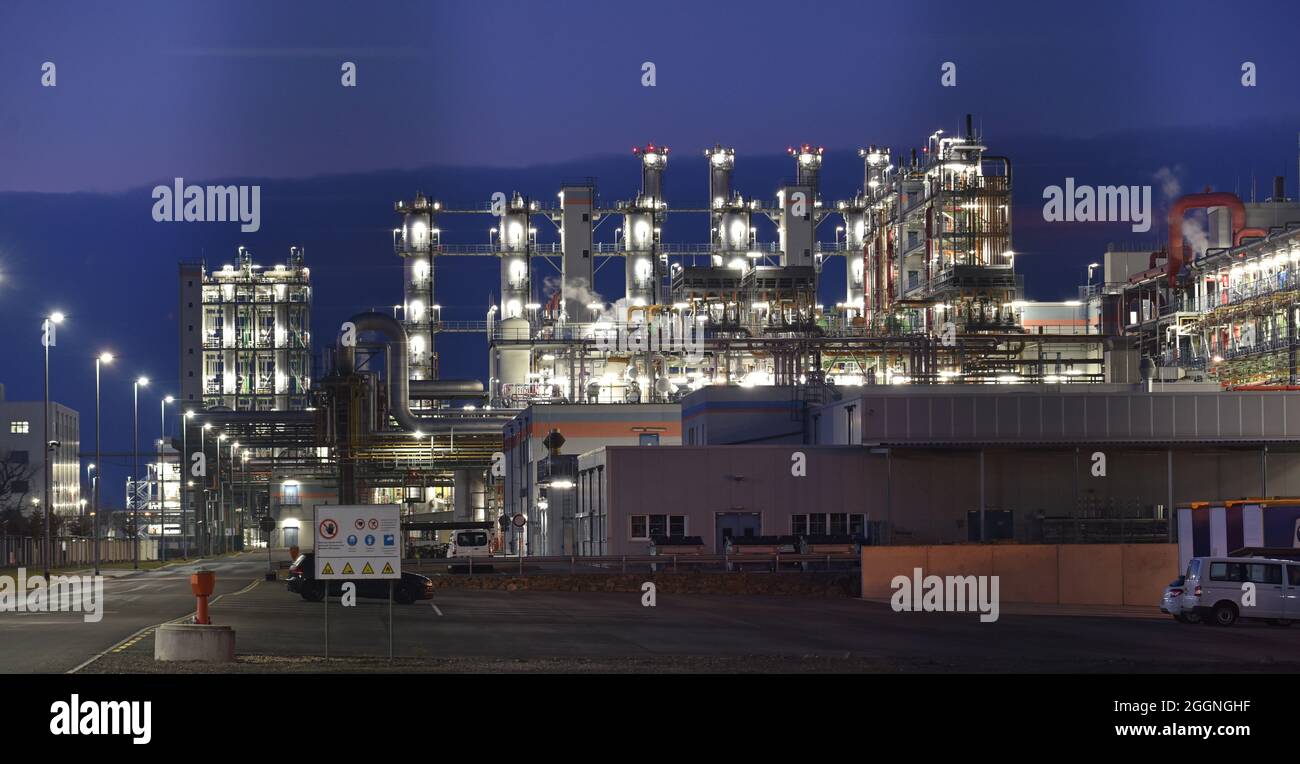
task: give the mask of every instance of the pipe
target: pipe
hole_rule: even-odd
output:
[[[1246,226],[1246,212],[1244,204],[1236,194],[1228,192],[1208,192],[1186,195],[1175,201],[1170,210],[1168,219],[1169,227],[1169,249],[1166,267],[1168,282],[1171,287],[1176,285],[1177,276],[1184,262],[1182,225],[1184,215],[1191,209],[1227,207],[1231,214],[1232,231],[1234,236]]]
[[[1234,233],[1234,246],[1241,246],[1245,238],[1265,238],[1269,235],[1267,230],[1255,227],[1243,228]]]
[[[356,315],[349,319],[357,333],[372,331],[386,336],[386,375],[387,394],[390,412],[402,428],[410,432],[446,432],[457,426],[464,432],[475,434],[500,434],[502,427],[510,417],[473,418],[440,416],[436,417],[415,417],[410,408],[410,386],[406,331],[399,321],[381,313],[369,312]],[[355,372],[355,347],[342,344],[341,334],[336,346],[337,367],[346,376]],[[466,381],[450,381],[451,386],[460,385]]]
[[[412,380],[409,385],[409,395],[412,400],[432,400],[473,399],[482,398],[486,395],[482,381],[472,379],[454,380],[438,380]]]

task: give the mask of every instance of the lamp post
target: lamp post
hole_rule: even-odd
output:
[[[141,376],[133,384],[133,443],[132,447],[133,457],[132,490],[131,502],[133,534],[133,569],[139,569],[139,538],[140,534],[139,521],[139,461],[138,392],[140,387],[148,385],[149,381],[147,377]]]
[[[212,426],[210,422],[203,424],[200,431],[201,441],[201,451],[204,455],[203,486],[203,510],[201,523],[204,527],[203,534],[204,539],[199,544],[200,553],[211,554],[212,547],[211,532],[208,526],[208,484],[206,472],[206,447],[205,443],[206,433]]]
[[[160,439],[158,443],[158,469],[160,522],[159,545],[159,550],[161,561],[166,562],[166,502],[164,462],[164,446],[166,439],[166,406],[175,400],[173,396],[167,395],[162,398],[160,404]]]
[[[216,464],[216,478],[218,485],[218,503],[215,521],[218,526],[221,536],[221,542],[220,546],[222,553],[227,552],[225,530],[226,521],[225,517],[224,486],[222,479],[220,467],[221,463],[221,443],[227,438],[223,432],[217,435]]]
[[[45,553],[42,555],[45,581],[49,580],[50,557],[52,556],[51,517],[51,508],[54,503],[51,498],[52,450],[49,429],[49,347],[55,344],[56,325],[61,323],[64,318],[63,313],[55,312],[44,319],[42,341],[44,348],[44,393],[43,422],[45,450],[45,459],[43,469],[45,508]]]
[[[96,450],[96,465],[102,464],[101,445],[101,397],[100,390],[101,366],[112,362],[113,354],[105,352],[96,357],[95,368],[96,377],[95,390]],[[100,573],[100,503],[98,487],[100,475],[98,467],[94,484],[93,508],[94,526],[94,554],[95,560],[94,573],[97,577]]]
[[[188,558],[189,552],[188,542],[189,538],[186,517],[189,505],[188,500],[189,493],[187,489],[192,484],[188,475],[190,460],[187,444],[187,438],[189,421],[194,415],[194,411],[185,411],[181,418],[182,450],[180,461],[182,466],[178,474],[181,506],[180,513],[180,525],[183,557]]]

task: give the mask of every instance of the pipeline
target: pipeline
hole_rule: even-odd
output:
[[[475,417],[450,416],[416,417],[410,409],[410,386],[407,346],[407,334],[400,322],[382,313],[368,312],[355,315],[349,319],[357,333],[372,331],[383,334],[386,338],[386,374],[387,396],[391,414],[402,428],[410,432],[447,432],[454,428],[465,434],[500,434],[502,426],[510,420],[511,416]],[[343,344],[341,334],[336,346],[337,367],[341,374],[348,375],[355,373],[355,347]],[[423,397],[438,397],[432,393],[440,382],[434,379],[426,385],[417,383]],[[479,382],[470,381],[450,381],[443,383],[453,388],[468,388]]]
[[[1166,267],[1168,282],[1171,287],[1176,285],[1177,277],[1184,261],[1182,225],[1184,216],[1188,210],[1204,208],[1225,207],[1230,209],[1233,238],[1246,227],[1246,212],[1244,204],[1236,194],[1228,192],[1207,192],[1187,195],[1175,201],[1169,212],[1169,249]]]

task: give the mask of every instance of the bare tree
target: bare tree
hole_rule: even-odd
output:
[[[26,459],[20,461],[15,452],[8,450],[0,450],[0,508],[23,509],[23,503],[32,492],[35,473],[35,466]]]

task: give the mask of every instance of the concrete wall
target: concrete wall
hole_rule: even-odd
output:
[[[912,578],[914,568],[921,568],[923,575],[954,576],[974,575],[999,577],[1000,599],[1004,602],[1053,604],[1157,606],[1166,585],[1177,576],[1177,545],[1169,544],[1021,545],[980,545],[868,547],[862,549],[862,594],[867,599],[888,599],[894,591],[889,584],[896,575]]]

